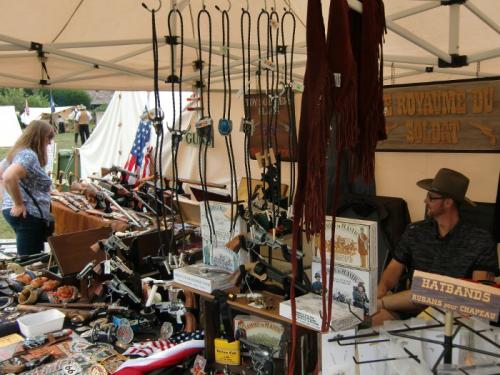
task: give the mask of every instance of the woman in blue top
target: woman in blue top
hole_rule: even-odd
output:
[[[44,220],[48,218],[50,211],[50,200],[51,180],[43,168],[47,163],[47,147],[51,142],[54,136],[54,131],[50,124],[45,121],[35,120],[27,127],[11,149],[4,160],[0,164],[0,180],[5,190],[3,197],[2,211],[6,220],[14,230],[16,234],[17,247],[18,255],[27,255],[43,252],[45,239]],[[36,201],[41,210],[39,210],[31,197],[25,192],[26,188]]]

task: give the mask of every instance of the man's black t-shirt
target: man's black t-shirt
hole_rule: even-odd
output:
[[[494,242],[492,237],[487,231],[469,225],[461,221],[444,237],[440,237],[437,224],[434,220],[426,220],[410,224],[405,231],[395,251],[394,258],[401,263],[405,264],[410,271],[418,270],[458,278],[472,278],[472,272],[476,270],[482,270],[495,273],[498,269],[498,261]]]

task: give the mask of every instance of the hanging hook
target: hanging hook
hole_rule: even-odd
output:
[[[249,0],[246,0],[246,10],[248,13],[249,9]]]
[[[158,0],[159,4],[158,8],[156,9],[149,9],[149,8],[143,1],[142,5],[145,9],[151,12],[155,12],[155,13],[159,11],[161,9],[162,5],[162,1],[160,0]]]
[[[267,6],[267,0],[264,0],[265,8],[266,13],[268,9]]]
[[[229,12],[231,8],[232,4],[230,0],[227,0],[228,4],[228,9],[226,9],[226,12]],[[215,8],[221,12],[222,12],[221,8],[217,5],[215,5]]]
[[[276,0],[273,0],[273,6],[272,10],[275,11],[277,8],[276,4]]]

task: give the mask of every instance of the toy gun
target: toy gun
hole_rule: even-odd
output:
[[[121,297],[128,297],[132,302],[136,304],[140,304],[141,302],[140,298],[129,288],[126,286],[124,282],[120,280],[114,275],[113,274],[113,279],[111,280],[106,281],[105,283],[109,289],[111,291],[117,294]]]
[[[252,366],[256,373],[260,375],[273,375],[275,370],[274,367],[273,356],[276,351],[266,345],[254,343],[244,338],[240,338],[239,340],[248,351],[252,362]]]
[[[138,219],[128,212],[122,207],[111,197],[112,193],[109,190],[105,189],[97,184],[93,182],[89,182],[89,185],[93,186],[99,192],[103,194],[104,199],[114,206],[117,210],[128,218],[133,225],[140,227],[145,227],[148,225],[144,225],[138,221]]]

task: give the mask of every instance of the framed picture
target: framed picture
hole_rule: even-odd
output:
[[[389,86],[384,88],[384,108],[386,119],[387,140],[378,142],[377,151],[407,151],[416,152],[420,151],[451,152],[482,152],[495,153],[500,152],[500,77],[493,78],[440,82],[421,84]]]

